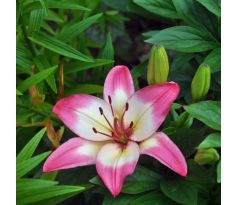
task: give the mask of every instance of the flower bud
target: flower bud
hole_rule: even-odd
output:
[[[36,85],[34,85],[29,88],[29,92],[33,105],[43,104],[41,103],[43,103],[45,99],[45,95],[41,94],[38,89]]]
[[[196,72],[194,77],[192,81],[191,88],[192,97],[193,101],[197,101],[200,100],[206,96],[210,88],[211,76],[211,71],[209,66],[207,65],[202,65],[204,64],[200,65]]]
[[[212,164],[220,159],[220,157],[216,149],[212,148],[207,148],[209,149],[199,149],[196,154],[194,158],[194,160],[197,164],[202,165],[208,164]]]
[[[163,46],[159,46],[153,45],[152,49],[151,50],[149,60],[147,72],[147,80],[149,85],[158,84],[162,83],[167,81],[169,70],[169,66],[168,57],[166,52]]]

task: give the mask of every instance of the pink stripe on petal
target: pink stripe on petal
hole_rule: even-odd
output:
[[[121,191],[125,178],[133,173],[136,165],[139,158],[139,149],[138,145],[134,142],[130,142],[124,147],[119,144],[115,143],[111,143],[104,145],[98,154],[96,164],[96,168],[98,173],[105,185],[107,187],[114,197],[118,195]]]
[[[133,135],[129,138],[135,141],[141,141],[147,138],[153,134],[160,126],[164,120],[168,113],[173,102],[176,98],[179,92],[179,86],[173,82],[165,83],[158,85],[154,85],[145,87],[135,93],[128,101],[129,105],[129,109],[125,115],[125,122],[128,127],[132,120],[134,124],[133,129],[134,127]]]
[[[64,123],[68,127],[76,134],[81,137],[90,140],[96,141],[100,141],[109,140],[110,138],[106,136],[102,135],[98,133],[96,134],[93,130],[93,128],[97,129],[97,130],[106,134],[111,135],[110,127],[106,121],[100,113],[99,108],[100,107],[102,108],[104,113],[107,118],[112,124],[113,120],[113,117],[111,113],[109,105],[103,100],[93,96],[82,94],[77,94],[62,99],[58,101],[56,105],[54,106],[53,111]]]
[[[160,161],[163,164],[168,167],[175,172],[183,176],[187,176],[187,164],[185,159],[183,155],[179,149],[167,135],[161,132],[157,133],[156,133],[151,137],[147,139],[140,143],[140,148],[141,154],[144,154],[149,155]]]
[[[108,96],[110,96],[112,100],[112,104],[114,109],[118,115],[121,114],[122,110],[123,109],[125,104],[128,99],[134,92],[134,87],[132,77],[129,70],[126,66],[120,65],[113,67],[107,76],[104,85],[104,98],[108,103]]]
[[[52,153],[45,162],[43,167],[43,171],[46,172],[62,169],[66,169],[75,167],[80,166],[95,164],[96,158],[97,155],[100,149],[105,143],[99,142],[95,142],[86,140],[79,137],[76,137],[69,140],[63,144]]]

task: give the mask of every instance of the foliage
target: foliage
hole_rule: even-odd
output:
[[[16,66],[17,146],[17,165],[16,170],[17,182],[17,204],[97,204],[112,205],[116,204],[149,205],[176,204],[195,205],[220,204],[221,161],[206,165],[199,165],[193,160],[197,150],[213,148],[220,154],[221,139],[220,106],[220,59],[221,55],[220,38],[221,9],[219,0],[94,0],[17,0],[16,27],[17,32],[16,41]],[[55,145],[63,142],[74,136],[70,130],[62,128],[63,124],[52,112],[52,108],[57,100],[65,96],[77,93],[93,94],[102,98],[104,78],[112,66],[122,64],[127,65],[131,70],[136,87],[141,88],[147,85],[147,68],[150,50],[152,44],[159,44],[165,48],[168,54],[170,67],[168,80],[177,82],[180,86],[180,93],[169,114],[160,129],[167,134],[177,144],[184,154],[188,163],[188,177],[180,177],[158,162],[148,157],[142,157],[133,175],[127,177],[122,193],[114,199],[105,188],[97,176],[95,168],[91,167],[83,167],[51,173],[42,173],[42,164],[51,151],[55,149]],[[203,101],[193,102],[191,94],[191,83],[197,69],[202,64],[210,65],[211,71],[211,86],[208,93]]]

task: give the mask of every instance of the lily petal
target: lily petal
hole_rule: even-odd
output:
[[[164,120],[170,109],[171,105],[176,98],[179,92],[179,86],[173,82],[165,83],[158,85],[154,85],[145,87],[138,91],[128,100],[129,108],[125,115],[125,118],[124,118],[126,126],[129,126],[133,120],[133,133],[129,139],[136,141],[141,141],[147,138],[153,134],[160,126]]]
[[[167,135],[161,132],[157,132],[159,133],[156,133],[151,137],[140,143],[140,148],[141,154],[144,154],[149,155],[160,161],[163,164],[168,167],[175,172],[183,176],[187,176],[187,166],[186,161],[183,155],[179,149]]]
[[[123,186],[124,181],[127,176],[133,173],[136,165],[139,158],[139,147],[137,143],[133,142],[128,142],[128,143],[124,148],[123,145],[122,145],[115,143],[109,143],[103,146],[101,150],[99,152],[97,157],[96,166],[97,171],[99,175],[103,181],[105,185],[110,191],[114,197],[118,195],[120,193]]]
[[[114,110],[117,114],[121,114],[126,102],[130,96],[134,93],[134,87],[132,77],[129,70],[126,66],[120,65],[112,68],[110,72],[108,74],[105,81],[104,86],[104,99],[109,103],[108,96],[110,96],[112,100],[112,105]]]
[[[100,149],[105,143],[101,142],[95,142],[86,140],[79,137],[76,137],[69,140],[56,149],[48,158],[45,162],[43,167],[43,171],[46,172],[62,169],[72,168],[74,167],[95,164],[96,158],[97,155]]]
[[[82,94],[76,94],[62,99],[58,101],[56,105],[54,106],[53,111],[64,123],[66,125],[76,134],[81,137],[86,139],[96,141],[100,141],[109,140],[110,138],[104,135],[94,132],[93,129],[94,128],[99,131],[109,135],[111,135],[111,131],[110,127],[104,118],[100,113],[99,108],[100,107],[102,108],[105,115],[112,125],[113,117],[111,113],[109,105],[103,100],[93,96]]]

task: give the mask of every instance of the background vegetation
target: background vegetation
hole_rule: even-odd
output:
[[[172,205],[176,204],[197,205],[220,204],[220,83],[220,1],[214,0],[96,0],[17,0],[17,22],[16,26],[17,52],[16,60],[17,88],[16,92],[17,120],[17,168],[16,172],[17,184],[17,204],[92,204],[117,205],[121,204],[142,205]],[[97,176],[95,167],[91,166],[42,174],[42,164],[51,151],[74,135],[57,117],[52,114],[52,108],[59,98],[76,93],[92,94],[102,97],[104,78],[112,66],[122,64],[130,67],[137,90],[147,85],[146,73],[150,49],[153,44],[159,44],[164,46],[169,56],[170,64],[169,80],[177,82],[180,86],[180,95],[172,107],[170,113],[160,129],[169,135],[174,142],[178,145],[186,157],[188,164],[188,176],[184,178],[180,177],[152,158],[146,157],[141,157],[135,173],[126,180],[122,193],[119,197],[113,198],[103,186]],[[211,69],[211,86],[205,100],[194,102],[191,96],[191,83],[196,71],[200,64],[208,64]]]

